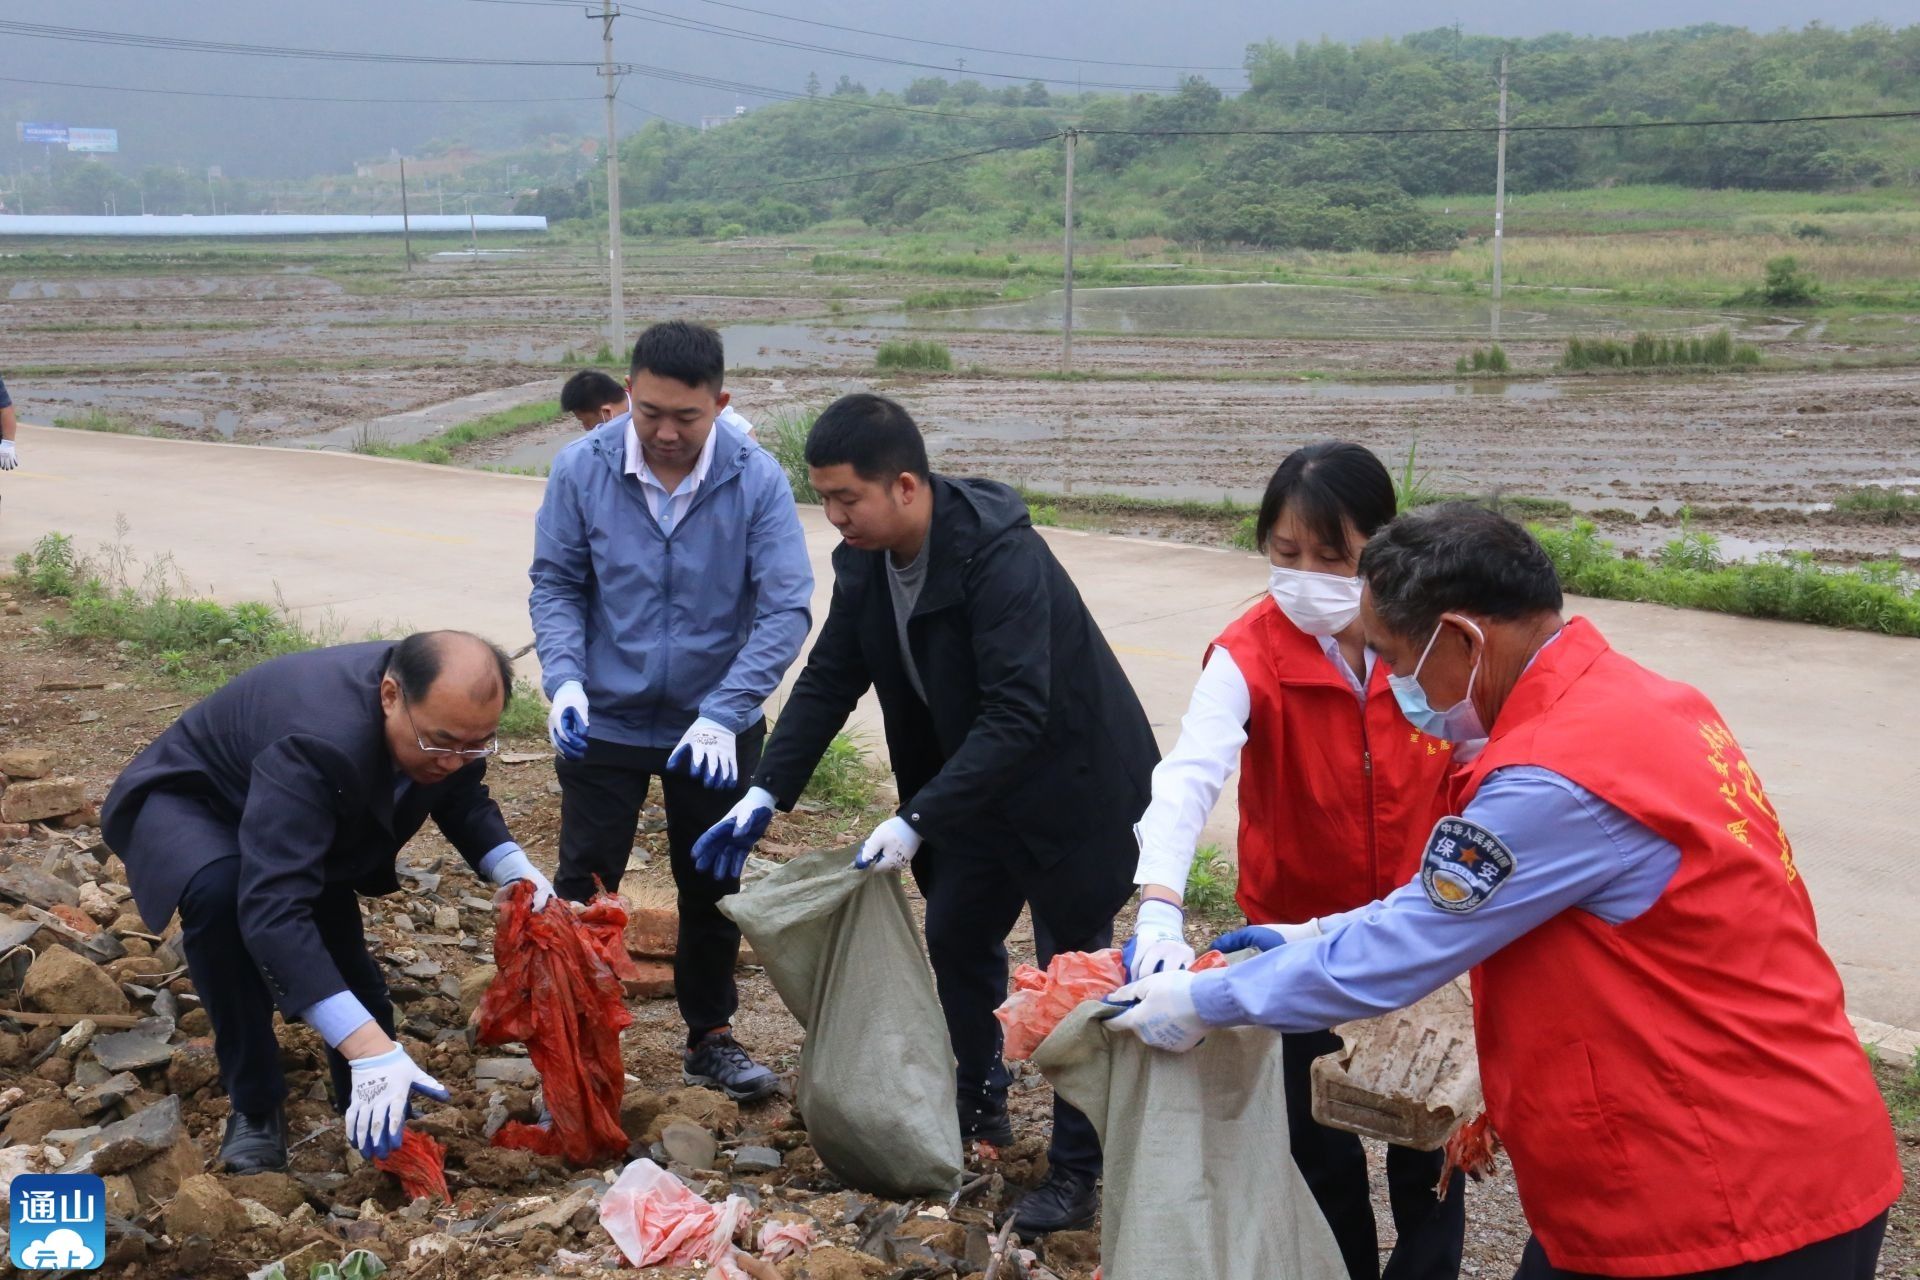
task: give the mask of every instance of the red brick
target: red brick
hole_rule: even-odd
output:
[[[625,995],[630,999],[659,999],[674,995],[673,967],[671,963],[644,959],[635,962],[640,975],[638,981],[630,980],[623,983]]]

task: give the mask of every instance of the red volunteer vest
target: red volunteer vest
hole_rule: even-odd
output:
[[[1669,1276],[1771,1258],[1862,1226],[1896,1200],[1903,1184],[1888,1114],[1847,1016],[1838,972],[1817,940],[1813,910],[1784,831],[1758,780],[1713,705],[1695,689],[1657,676],[1615,652],[1591,624],[1575,618],[1524,674],[1500,713],[1486,751],[1453,779],[1453,812],[1460,812],[1490,772],[1525,763],[1554,770],[1621,809],[1680,848],[1680,868],[1654,907],[1618,928],[1574,908],[1483,961],[1473,974],[1478,1049],[1488,1111],[1511,1156],[1523,1208],[1551,1261],[1559,1268],[1622,1277]],[[1525,874],[1524,839],[1515,842],[1516,873]]]
[[[1213,642],[1230,653],[1250,689],[1251,707],[1239,783],[1238,903],[1252,923],[1295,923],[1365,905],[1408,882],[1416,872],[1452,753],[1450,743],[1415,732],[1400,711],[1387,683],[1387,664],[1376,662],[1364,708],[1316,639],[1295,628],[1269,596],[1240,617]]]

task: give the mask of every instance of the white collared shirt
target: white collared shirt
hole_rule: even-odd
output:
[[[1242,671],[1225,647],[1215,646],[1196,685],[1175,746],[1152,771],[1150,804],[1134,828],[1141,852],[1134,883],[1157,883],[1184,890],[1200,835],[1227,780],[1239,766],[1251,711],[1251,694]],[[1337,637],[1315,637],[1357,697],[1364,703],[1366,687],[1340,653]],[[1365,669],[1369,681],[1377,658],[1370,648],[1365,651]]]
[[[692,469],[671,494],[647,464],[642,446],[629,414],[626,429],[625,471],[639,481],[650,511],[666,533],[670,533],[686,513],[695,495],[709,473],[715,449],[717,431],[710,430]]]

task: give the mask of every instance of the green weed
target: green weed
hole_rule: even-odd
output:
[[[803,798],[837,815],[856,815],[864,813],[874,806],[879,788],[876,770],[855,738],[843,730],[834,736],[816,767],[803,793]]]
[[[1430,472],[1416,470],[1417,438],[1410,443],[1399,474],[1393,478],[1397,510],[1401,512],[1447,500],[1449,496],[1432,485]]]
[[[1722,328],[1704,337],[1671,337],[1640,333],[1625,341],[1608,338],[1570,338],[1559,366],[1565,369],[1701,367],[1755,366],[1761,363],[1760,350],[1751,344],[1735,343],[1729,329]]]
[[[1834,511],[1890,523],[1902,523],[1920,516],[1920,495],[1910,495],[1892,488],[1866,487],[1850,491],[1835,500],[1832,505]]]
[[[780,410],[764,416],[756,426],[762,444],[778,461],[786,475],[794,501],[804,505],[818,505],[820,498],[811,485],[805,454],[806,443],[820,409],[806,408]]]
[[[133,434],[137,430],[131,423],[100,410],[93,410],[81,415],[56,417],[52,423],[56,428],[115,434]]]
[[[534,426],[543,425],[559,420],[561,415],[559,401],[551,400],[520,406],[457,425],[424,440],[400,444],[392,444],[375,440],[363,433],[352,445],[355,453],[443,465],[452,464],[457,449]]]
[[[1509,371],[1509,360],[1503,348],[1497,342],[1488,348],[1477,348],[1468,355],[1460,357],[1455,363],[1455,372],[1463,374],[1481,372],[1504,374]]]
[[[1697,547],[1652,561],[1625,558],[1586,521],[1575,521],[1568,529],[1533,529],[1569,593],[1600,598],[1641,601],[1754,617],[1769,618],[1920,638],[1920,595],[1903,582],[1897,566],[1867,565],[1845,572],[1822,572],[1807,553],[1784,553],[1760,561],[1705,565]]]
[[[1240,913],[1236,898],[1237,884],[1237,868],[1217,845],[1208,844],[1200,847],[1191,866],[1183,898],[1183,904],[1190,921],[1198,920],[1216,923],[1237,919]]]
[[[499,723],[498,734],[502,739],[514,740],[527,739],[546,739],[548,707],[538,688],[525,679],[515,679],[513,686],[513,692]]]
[[[890,340],[881,344],[875,358],[876,367],[881,370],[900,370],[946,372],[953,368],[951,353],[945,344],[930,340]]]

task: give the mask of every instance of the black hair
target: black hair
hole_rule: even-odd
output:
[[[810,467],[825,467],[848,463],[864,481],[890,484],[897,475],[910,472],[924,481],[930,479],[930,466],[922,433],[904,408],[890,399],[869,393],[856,393],[839,398],[820,414],[811,429],[805,447],[805,460]]]
[[[494,660],[504,709],[511,701],[513,690],[512,660],[501,647],[469,632],[441,630],[415,633],[404,638],[392,650],[385,674],[392,677],[407,700],[414,703],[425,698],[441,675],[447,653],[452,644],[462,640],[485,646]]]
[[[654,324],[641,333],[633,348],[629,369],[631,376],[646,372],[676,380],[690,387],[705,387],[717,393],[722,388],[724,379],[724,347],[720,335],[710,327],[685,321],[670,321]]]
[[[1307,531],[1325,546],[1345,551],[1348,546],[1348,521],[1366,539],[1394,518],[1397,505],[1392,479],[1382,462],[1369,450],[1357,444],[1326,440],[1293,451],[1276,469],[1269,481],[1256,518],[1255,545],[1263,550],[1273,529],[1284,512],[1291,511]]]
[[[603,371],[587,369],[574,373],[563,385],[560,397],[560,406],[563,413],[593,412],[608,404],[624,404],[627,390],[614,378]]]
[[[1485,507],[1469,502],[1451,502],[1422,508],[1399,517],[1373,536],[1361,556],[1359,569],[1371,591],[1373,607],[1386,627],[1410,640],[1427,637],[1445,612],[1461,611],[1501,620],[1513,620],[1560,610],[1564,599],[1555,566],[1535,538],[1520,524]]]

